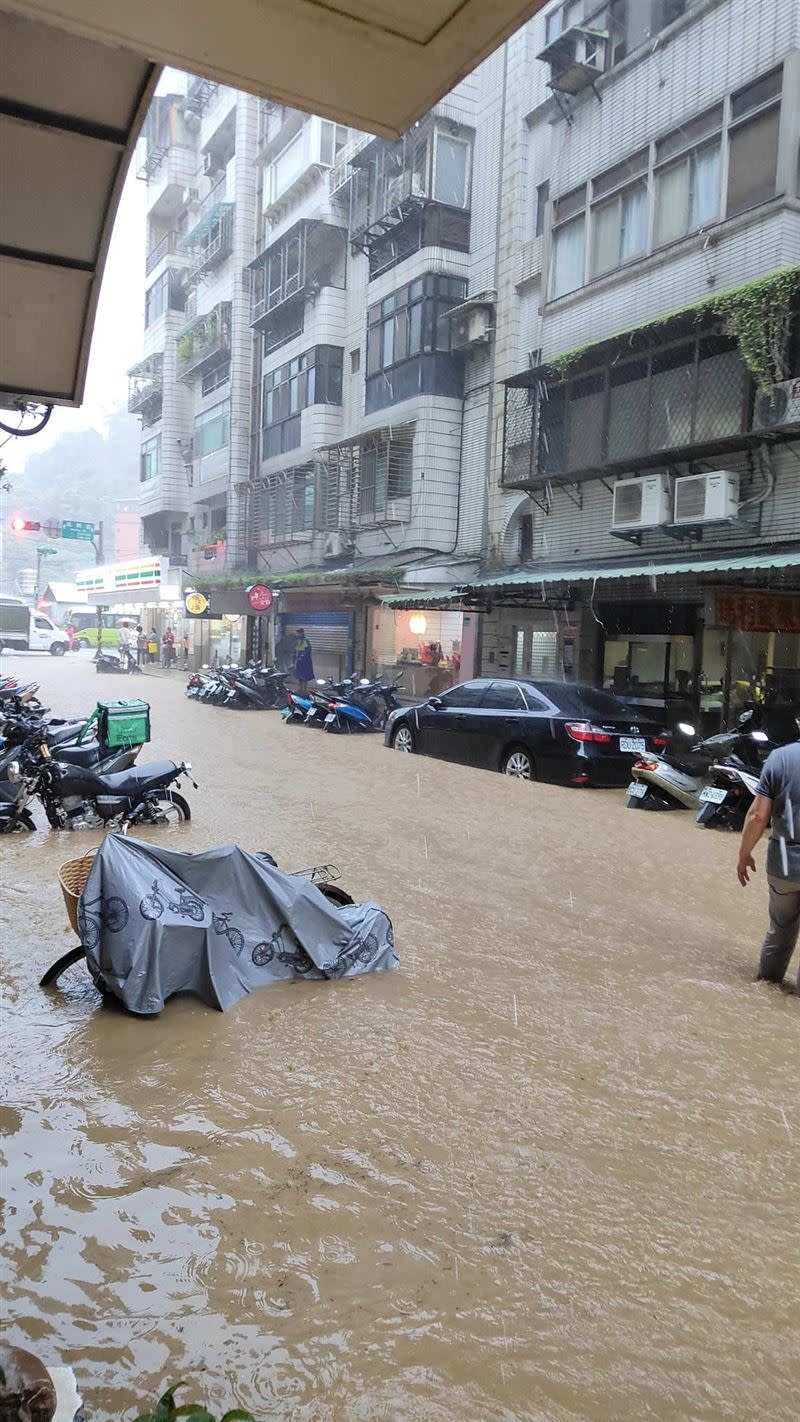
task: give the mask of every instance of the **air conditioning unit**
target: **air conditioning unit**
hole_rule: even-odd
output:
[[[493,328],[491,310],[487,307],[476,307],[453,318],[451,324],[451,349],[460,350],[488,343]]]
[[[602,75],[606,66],[606,58],[609,36],[607,31],[587,25],[574,25],[556,37],[537,57],[550,65],[549,88],[573,96],[597,81]]]
[[[757,394],[754,406],[752,429],[767,429],[800,422],[800,376],[775,385],[770,393],[762,392]]]
[[[326,536],[323,555],[325,559],[338,559],[347,555],[351,550],[351,544],[344,530],[335,530]]]
[[[210,177],[221,171],[221,166],[215,155],[211,152],[206,152],[203,157],[203,174]]]
[[[674,524],[679,525],[728,520],[735,517],[738,513],[740,476],[736,472],[725,470],[716,470],[678,478],[675,483],[674,496]]]
[[[622,531],[663,526],[670,522],[671,506],[668,475],[658,473],[639,478],[620,479],[614,486],[613,493],[612,531]]]

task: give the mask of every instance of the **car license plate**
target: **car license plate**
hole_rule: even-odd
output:
[[[634,781],[629,784],[627,793],[630,797],[637,798],[643,798],[647,793],[647,786],[643,783]]]
[[[726,798],[728,791],[722,788],[709,787],[705,787],[700,794],[700,802],[707,803],[721,804]]]
[[[325,718],[325,724],[333,723],[336,719],[335,713],[328,713]]]
[[[620,737],[620,750],[624,753],[634,753],[641,754],[646,751],[646,742],[644,738],[640,738]]]

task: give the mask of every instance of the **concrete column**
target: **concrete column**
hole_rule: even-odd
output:
[[[256,155],[258,120],[258,99],[241,93],[236,106],[236,145],[234,163],[234,183],[235,201],[232,263],[230,401],[230,454],[227,499],[227,530],[229,566],[244,566],[246,561],[246,522],[248,501],[237,492],[237,487],[248,482],[250,471],[251,393],[253,373],[253,334],[250,328],[250,285],[247,265],[254,255],[256,212]]]

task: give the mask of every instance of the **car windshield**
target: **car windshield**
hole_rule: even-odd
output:
[[[564,714],[585,719],[589,717],[620,719],[629,719],[633,713],[629,707],[608,692],[585,685],[565,683],[536,683],[537,689],[553,701]]]

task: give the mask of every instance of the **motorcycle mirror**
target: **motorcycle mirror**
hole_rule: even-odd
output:
[[[743,726],[750,722],[753,717],[753,709],[748,709],[743,712],[739,718],[737,724]]]
[[[767,742],[769,738],[767,734],[760,730],[755,730],[751,732],[751,737],[754,741],[763,742]]]
[[[687,722],[679,722],[677,728],[684,736],[691,736],[695,735],[696,731],[695,727],[691,724]]]

